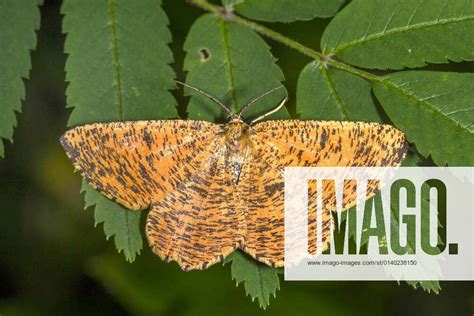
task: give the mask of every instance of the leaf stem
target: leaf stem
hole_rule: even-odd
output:
[[[210,3],[205,0],[189,0],[190,3],[202,9],[219,15],[225,20],[234,22],[245,26],[265,36],[283,44],[298,51],[304,55],[316,60],[322,65],[325,66],[329,65],[333,67],[356,75],[370,81],[382,81],[381,77],[370,73],[347,64],[343,62],[332,59],[330,56],[327,56],[300,43],[268,28],[252,21],[246,19],[226,10],[226,8]]]

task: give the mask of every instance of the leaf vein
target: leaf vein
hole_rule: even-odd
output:
[[[116,6],[115,0],[109,0],[108,5],[108,14],[111,32],[112,40],[112,56],[114,68],[114,74],[115,80],[114,84],[115,88],[115,101],[118,113],[119,118],[122,122],[123,118],[123,95],[122,86],[121,73],[120,56],[118,46],[117,29]]]
[[[330,94],[334,99],[343,120],[348,120],[349,114],[348,116],[347,110],[345,105],[339,97],[333,82],[330,77],[325,68],[320,65],[321,72],[324,77],[330,91]]]
[[[387,21],[382,32],[384,34],[385,34],[387,30],[389,25],[395,16],[399,11],[401,7],[403,0],[399,0],[397,8],[395,9]]]
[[[441,8],[437,16],[436,22],[437,21],[439,21],[442,14],[445,9],[448,5],[450,1],[451,0],[446,0],[443,6],[442,8],[441,6]]]
[[[415,16],[421,6],[424,2],[424,0],[421,0],[415,8],[411,15],[410,16],[406,26],[407,27],[411,26],[411,22],[412,23]]]
[[[227,34],[226,25],[224,19],[219,18],[219,23],[221,31],[221,39],[225,57],[227,61],[226,63],[226,71],[228,82],[229,87],[232,99],[234,111],[237,112],[238,109],[235,87],[234,77],[232,67],[232,62],[228,38]]]

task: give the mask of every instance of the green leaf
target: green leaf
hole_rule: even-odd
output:
[[[67,125],[71,126],[94,122],[99,122],[146,119],[159,119],[176,117],[176,102],[169,91],[175,88],[174,78],[175,74],[169,65],[173,60],[172,54],[167,45],[171,40],[171,35],[167,27],[169,21],[160,6],[161,1],[151,1],[141,0],[137,1],[115,0],[104,1],[84,0],[65,0],[61,11],[65,16],[63,24],[63,31],[68,34],[65,45],[65,52],[69,55],[66,66],[68,86],[67,91],[67,99],[68,107],[75,107]],[[86,16],[88,23],[83,23]]]
[[[433,160],[439,165],[445,165],[470,166],[474,165],[474,105],[472,101],[474,89],[474,74],[464,73],[433,72],[425,71],[409,71],[396,73],[387,76],[380,82],[374,83],[374,92],[387,114],[397,127],[405,132],[408,140],[415,143],[419,152],[425,156],[431,155]]]
[[[238,13],[246,17],[257,20],[272,22],[292,22],[298,20],[310,20],[316,17],[330,17],[335,15],[340,8],[345,2],[345,0],[258,0],[222,0],[223,4],[229,9],[233,9]]]
[[[439,281],[406,281],[406,283],[416,289],[419,287],[423,288],[426,292],[431,293],[432,292],[436,294],[440,294],[441,288]]]
[[[129,262],[133,262],[136,258],[136,254],[139,254],[143,246],[142,236],[140,230],[140,220],[141,212],[131,211],[109,200],[89,186],[86,181],[83,181],[82,190],[85,194],[85,208],[95,206],[95,225],[102,223],[104,224],[104,232],[107,239],[114,236],[114,241],[118,252],[123,251],[126,258]]]
[[[433,0],[429,1],[419,0],[354,0],[333,19],[325,31],[321,41],[322,52],[328,56],[334,55],[348,63],[362,67],[384,69],[401,69],[405,67],[420,67],[428,63],[446,63],[452,61],[474,60],[474,2],[457,0]]]
[[[63,30],[67,35],[64,51],[69,54],[66,65],[68,86],[67,91],[67,105],[74,108],[69,119],[68,126],[73,126],[96,122],[102,122],[147,119],[163,119],[177,116],[176,103],[169,90],[175,88],[174,78],[175,74],[169,65],[173,60],[172,54],[167,45],[171,40],[171,35],[167,27],[168,20],[158,1],[139,0],[135,1],[117,0],[102,1],[86,0],[65,0],[62,7],[62,12],[65,16],[63,23]],[[127,260],[132,261],[142,247],[142,237],[137,227],[141,213],[132,212],[101,196],[90,187],[86,186],[86,205],[95,205],[96,223],[104,221],[104,229],[107,236],[115,235],[115,243],[119,251],[123,249]]]
[[[0,114],[0,157],[4,157],[4,146],[2,138],[12,141],[13,129],[16,125],[16,117],[15,112],[21,112],[21,102],[25,97],[25,89],[22,78],[28,79],[30,67],[31,69],[30,51],[36,47],[36,35],[35,30],[39,30],[40,20],[40,13],[38,7],[38,1],[34,0],[4,0],[0,2]]]
[[[284,79],[283,73],[275,63],[275,58],[271,55],[268,45],[253,31],[243,26],[233,23],[228,23],[218,16],[213,14],[206,14],[198,19],[193,25],[187,37],[184,48],[187,54],[184,63],[184,70],[188,72],[187,83],[198,87],[216,96],[227,104],[236,112],[250,99],[272,88],[279,86]],[[201,95],[192,92],[188,107],[189,118],[215,121],[226,121],[227,116],[218,106]],[[281,89],[257,102],[243,117],[247,119],[253,118],[276,107],[285,95],[285,89]],[[270,117],[274,118],[287,118],[288,114],[285,108]],[[188,94],[191,90],[185,89]]]
[[[376,122],[382,121],[372,99],[370,83],[362,78],[353,75],[346,72],[328,68],[320,65],[317,61],[313,61],[306,66],[301,73],[298,81],[297,92],[297,111],[302,119],[337,120],[346,120]]]
[[[239,251],[235,251],[225,259],[224,264],[231,262],[231,269],[232,277],[236,282],[237,285],[243,282],[246,293],[248,295],[252,298],[252,302],[256,297],[260,306],[265,309],[270,304],[270,296],[272,295],[276,298],[276,291],[280,289],[278,270],[256,261]]]

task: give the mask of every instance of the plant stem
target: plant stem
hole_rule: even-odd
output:
[[[329,65],[333,67],[356,75],[370,81],[382,81],[381,77],[362,70],[342,62],[335,60],[296,41],[259,24],[236,15],[231,12],[229,12],[223,7],[210,3],[205,0],[189,0],[190,3],[200,8],[217,14],[227,21],[231,21],[245,26],[265,36],[290,47],[311,58],[316,60],[323,65]]]

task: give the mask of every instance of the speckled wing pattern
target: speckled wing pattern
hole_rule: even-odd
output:
[[[201,170],[206,161],[211,155],[212,144],[216,139],[219,128],[216,124],[200,121],[164,120],[162,121],[140,121],[132,122],[100,123],[80,126],[67,131],[60,140],[68,156],[84,178],[96,189],[107,197],[132,210],[139,210],[148,208],[152,202],[161,199],[194,174]]]
[[[256,259],[271,266],[280,267],[284,265],[284,167],[291,166],[335,167],[356,166],[370,167],[375,166],[398,166],[403,159],[407,149],[404,133],[391,126],[373,123],[352,122],[287,120],[283,121],[267,121],[254,125],[251,138],[253,146],[249,179],[240,185],[247,186],[245,198],[247,229],[242,249]],[[315,212],[309,212],[309,230],[314,229],[314,233],[309,236],[309,252],[316,253]],[[349,208],[356,199],[354,190],[344,190],[343,210]],[[329,211],[323,209],[322,228],[329,228],[331,217]],[[310,186],[309,209],[315,209],[316,189]],[[329,240],[329,229],[324,229],[323,234],[323,248],[327,247]],[[335,195],[322,193],[327,196],[324,206],[334,204]],[[327,187],[322,189],[331,192],[331,188]]]
[[[221,138],[213,149],[213,154],[200,171],[190,177],[188,181],[179,186],[163,200],[153,204],[148,216],[146,229],[149,242],[154,252],[166,261],[176,261],[185,271],[193,269],[204,269],[213,264],[222,260],[242,244],[245,231],[245,221],[244,214],[239,206],[238,189],[233,182],[229,166],[226,161],[225,148]]]
[[[256,259],[268,265],[278,267],[283,266],[284,250],[284,194],[283,171],[288,166],[397,166],[402,161],[406,151],[404,134],[392,126],[369,123],[305,121],[291,120],[262,122],[250,127],[248,138],[249,145],[237,183],[229,163],[228,147],[220,125],[207,122],[175,120],[171,121],[147,121],[95,124],[78,127],[67,132],[61,139],[63,146],[76,167],[91,185],[108,197],[131,209],[139,210],[151,206],[147,221],[146,232],[151,249],[164,260],[177,262],[184,270],[203,269],[219,261],[239,247]],[[327,247],[329,239],[330,209],[323,209],[323,248]],[[343,208],[347,208],[355,198],[351,190],[344,190]],[[327,206],[335,202],[331,187],[324,187]],[[309,249],[312,253],[316,251],[315,233],[309,236]],[[310,209],[314,208],[315,187],[310,186]],[[309,229],[316,228],[316,218],[309,213]]]

